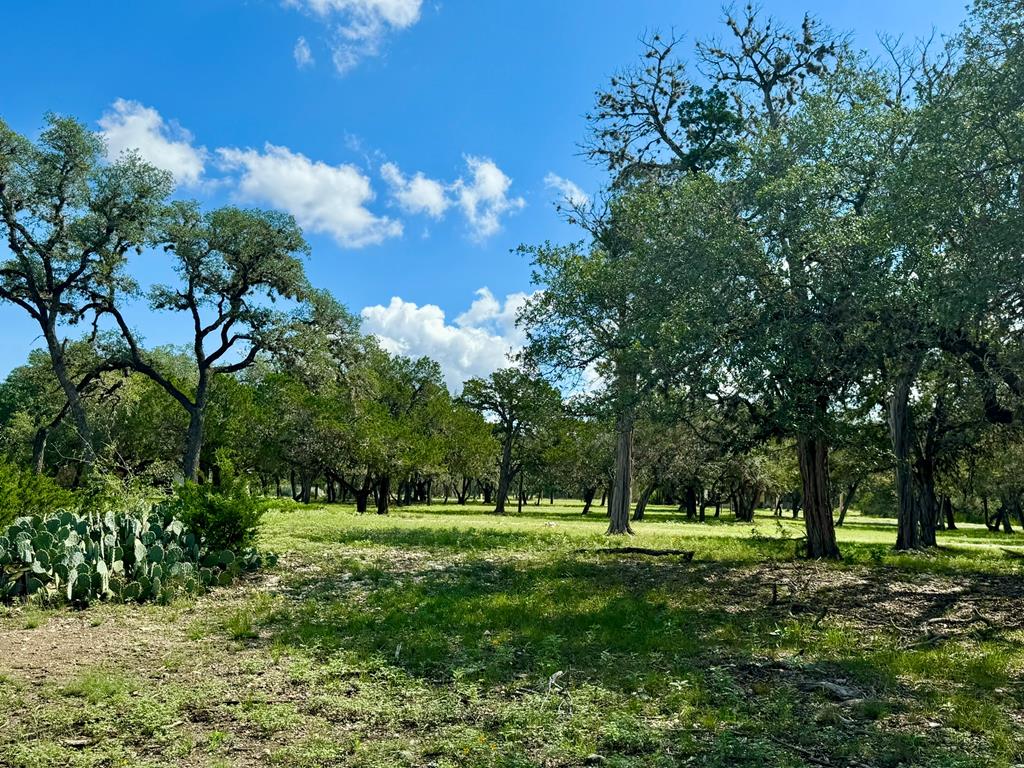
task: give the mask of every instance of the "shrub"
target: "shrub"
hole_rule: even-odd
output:
[[[215,489],[210,486],[186,483],[178,488],[174,498],[164,505],[171,514],[179,519],[199,536],[204,547],[211,550],[244,549],[254,545],[263,513],[266,507],[264,502],[252,496],[242,484],[230,481],[223,488]]]
[[[18,517],[35,515],[40,516],[48,515],[63,509],[70,509],[77,506],[77,499],[75,493],[62,487],[49,477],[35,474],[12,463],[0,459],[0,528],[9,525]]]

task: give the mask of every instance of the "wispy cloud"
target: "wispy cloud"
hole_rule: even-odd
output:
[[[305,38],[300,36],[297,40],[293,50],[293,54],[296,64],[300,69],[313,66],[315,61],[309,45]]]
[[[304,9],[327,24],[331,31],[331,57],[337,71],[342,74],[349,72],[363,59],[378,55],[385,40],[389,34],[409,28],[417,23],[421,16],[422,0],[287,0],[288,5]]]
[[[570,180],[560,176],[550,171],[544,178],[544,183],[546,187],[559,193],[560,198],[559,202],[563,201],[574,207],[588,205],[590,201],[590,197],[576,184]]]

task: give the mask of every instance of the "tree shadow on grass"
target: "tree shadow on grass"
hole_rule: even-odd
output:
[[[332,540],[351,547],[317,568],[284,574],[285,602],[262,621],[259,642],[309,655],[327,668],[335,658],[367,673],[396,674],[441,692],[459,680],[509,700],[553,690],[598,690],[615,701],[648,700],[667,717],[691,707],[739,724],[719,733],[726,741],[745,731],[795,738],[800,722],[837,708],[825,683],[853,687],[866,704],[843,706],[841,716],[871,735],[868,753],[880,755],[902,739],[901,729],[875,720],[925,695],[905,681],[908,670],[929,680],[928,688],[955,684],[963,697],[986,698],[1009,683],[1010,661],[989,662],[955,651],[958,641],[1010,644],[1004,631],[969,620],[974,606],[1011,630],[1024,588],[1009,578],[962,575],[955,580],[879,568],[846,568],[817,563],[750,562],[732,559],[686,563],[671,559],[619,558],[557,550],[546,532],[387,527],[376,530],[340,530]],[[800,736],[802,746],[836,758],[846,739],[820,730]],[[919,649],[910,644],[931,620],[948,618],[955,635]],[[894,756],[871,764],[900,764]],[[749,764],[730,758],[721,765]],[[777,543],[751,542],[762,549]]]
[[[964,577],[957,582],[921,583],[886,568],[877,573],[841,571],[806,564],[753,566],[733,562],[691,563],[638,560],[602,561],[595,557],[558,554],[541,560],[509,561],[475,558],[439,563],[428,555],[393,568],[386,562],[360,562],[358,557],[338,564],[337,570],[292,576],[285,583],[296,600],[272,618],[268,626],[272,640],[329,655],[343,649],[368,658],[387,658],[409,674],[438,682],[470,671],[478,680],[504,685],[525,676],[538,679],[569,668],[625,691],[643,684],[651,658],[680,672],[706,665],[710,656],[742,661],[780,654],[802,654],[822,623],[852,622],[857,632],[865,627],[907,628],[951,613],[961,603],[990,610],[1010,628],[1019,624],[1008,612],[1024,593],[1016,578]],[[855,647],[847,657],[860,658]]]

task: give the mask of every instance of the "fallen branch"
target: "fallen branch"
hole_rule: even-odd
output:
[[[677,556],[681,557],[688,562],[693,559],[695,552],[690,550],[658,549],[653,549],[628,546],[626,547],[611,548],[581,549],[574,550],[574,554],[608,554],[615,555],[636,554],[652,556]]]

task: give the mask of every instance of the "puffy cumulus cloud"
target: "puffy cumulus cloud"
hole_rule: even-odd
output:
[[[382,165],[380,169],[381,175],[391,188],[392,197],[404,211],[411,213],[424,213],[436,219],[440,219],[451,204],[444,186],[441,182],[426,177],[422,172],[418,172],[411,178],[405,176],[396,164],[388,162]]]
[[[296,64],[300,69],[315,65],[315,60],[309,45],[305,38],[301,36],[296,41],[293,51],[293,54]]]
[[[393,353],[416,357],[426,355],[441,363],[448,387],[455,391],[470,377],[485,376],[502,367],[509,365],[508,355],[522,348],[524,336],[515,326],[516,313],[529,296],[524,293],[509,294],[501,302],[486,287],[478,291],[469,309],[458,316],[453,323],[449,323],[443,310],[434,304],[418,305],[394,296],[388,305],[377,305],[364,308],[361,313],[364,330],[375,335],[385,349]]]
[[[343,247],[358,247],[379,243],[388,238],[402,235],[401,222],[373,214],[366,205],[374,199],[370,180],[354,166],[346,164],[332,165],[310,159],[285,147],[277,146],[267,143],[263,150],[224,148],[218,150],[222,165],[226,170],[239,172],[235,195],[244,200],[268,204],[291,213],[301,226],[310,230],[329,234]]]
[[[521,197],[510,197],[509,192],[512,181],[491,159],[472,156],[466,156],[466,163],[470,176],[468,180],[459,178],[452,187],[459,205],[466,218],[472,235],[477,239],[483,239],[494,234],[501,229],[501,216],[523,209],[526,201]]]
[[[108,155],[113,158],[126,151],[137,151],[142,158],[153,165],[173,174],[177,183],[183,185],[194,185],[199,183],[203,175],[208,154],[206,148],[193,145],[193,136],[186,130],[165,120],[157,110],[134,101],[118,98],[99,121],[100,132],[106,142]]]
[[[582,207],[588,205],[590,201],[590,197],[575,183],[550,171],[544,178],[544,183],[547,188],[555,191],[559,194],[560,200],[565,202],[574,207]]]
[[[409,28],[417,23],[421,17],[422,0],[288,0],[288,5],[307,9],[331,25],[333,30],[332,59],[338,72],[344,74],[351,70],[364,58],[377,55],[385,38],[389,33]]]

